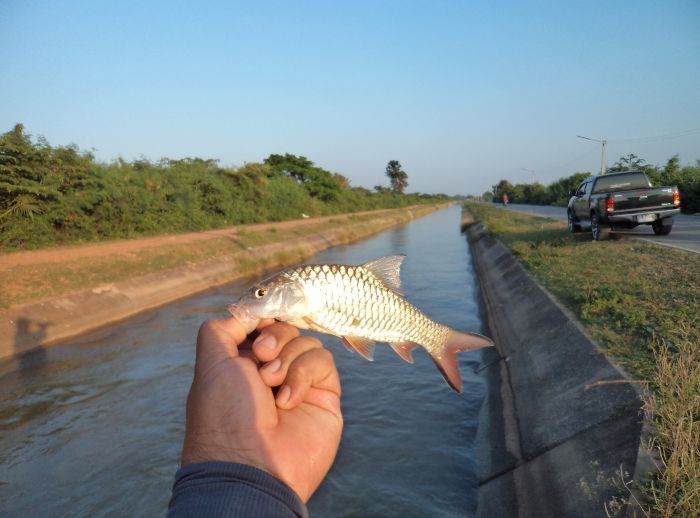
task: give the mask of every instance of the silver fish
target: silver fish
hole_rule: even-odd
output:
[[[462,383],[456,353],[493,345],[491,339],[478,334],[459,331],[432,320],[405,299],[400,287],[400,267],[405,255],[379,258],[360,265],[302,265],[285,270],[253,286],[245,296],[227,308],[250,333],[261,319],[270,318],[288,322],[298,327],[341,337],[346,345],[372,362],[375,341],[387,342],[401,358],[412,364],[412,351],[418,344],[428,352],[449,385],[456,391],[462,392]]]

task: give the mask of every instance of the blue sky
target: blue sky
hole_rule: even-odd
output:
[[[700,159],[700,1],[583,1],[484,2],[450,1],[295,2],[63,1],[0,0],[0,132],[22,121],[30,133],[45,136],[53,145],[74,143],[103,160],[195,156],[220,159],[225,166],[260,161],[272,152],[304,155],[326,169],[346,175],[356,187],[388,183],[383,173],[388,160],[399,159],[409,176],[409,191],[479,194],[502,178],[524,183],[533,176],[545,183],[581,170],[598,171],[600,144],[575,138],[579,135],[609,139],[608,165],[624,154],[634,153],[656,165],[678,152],[684,164]]]

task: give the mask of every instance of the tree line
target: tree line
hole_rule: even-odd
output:
[[[695,165],[689,165],[681,166],[679,156],[675,155],[667,160],[663,167],[650,165],[633,153],[620,158],[607,172],[612,172],[630,170],[639,170],[644,171],[655,186],[669,185],[677,185],[681,194],[682,211],[688,213],[700,213],[700,160],[696,160]],[[570,191],[576,189],[581,182],[594,174],[587,172],[577,172],[569,176],[546,185],[537,182],[525,184],[513,184],[507,180],[503,179],[493,186],[492,190],[483,194],[482,199],[499,203],[506,192],[511,203],[566,206],[570,196]]]
[[[0,248],[6,250],[34,248],[70,243],[209,229],[231,225],[301,218],[302,214],[313,216],[429,203],[447,199],[447,195],[403,194],[408,179],[399,166],[390,170],[401,180],[397,185],[387,169],[393,188],[376,187],[374,192],[361,187],[352,187],[346,176],[324,170],[305,157],[291,154],[272,154],[261,162],[234,168],[220,166],[217,160],[196,158],[126,161],[120,158],[110,163],[98,162],[93,155],[74,146],[52,146],[42,137],[34,139],[26,133],[23,125],[17,124],[12,130],[0,135]]]

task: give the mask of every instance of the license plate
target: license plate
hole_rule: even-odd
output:
[[[641,215],[637,215],[637,222],[642,223],[647,222],[651,222],[656,220],[656,215],[654,214],[645,214]]]

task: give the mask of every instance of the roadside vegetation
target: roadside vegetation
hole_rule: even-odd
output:
[[[689,165],[681,166],[678,154],[670,158],[663,167],[650,165],[635,155],[631,154],[621,158],[608,171],[640,170],[645,172],[654,186],[677,185],[681,194],[682,206],[682,211],[691,214],[700,212],[700,160],[696,160],[695,165]],[[536,182],[527,184],[513,183],[505,179],[500,180],[498,184],[494,185],[492,191],[484,193],[481,197],[482,201],[501,202],[504,193],[508,195],[509,201],[513,203],[566,206],[570,197],[569,192],[577,188],[582,181],[594,174],[589,172],[578,172],[547,185]]]
[[[20,123],[0,136],[0,251],[30,249],[67,244],[202,230],[249,223],[277,221],[376,209],[395,208],[424,203],[433,203],[446,200],[447,195],[403,194],[408,178],[398,161],[390,161],[386,173],[393,188],[377,186],[373,191],[360,187],[352,187],[344,175],[323,170],[307,158],[290,154],[272,154],[260,163],[249,163],[237,168],[221,167],[217,160],[196,158],[127,161],[120,159],[110,163],[97,162],[91,153],[79,150],[76,146],[52,146],[43,138],[31,138]]]
[[[647,382],[646,408],[654,423],[651,446],[659,453],[661,471],[648,480],[636,482],[645,493],[646,501],[640,503],[650,516],[695,516],[700,508],[700,311],[700,255],[632,239],[593,242],[588,235],[568,233],[565,224],[552,220],[498,209],[485,204],[467,203],[467,209],[513,251],[529,272],[575,314],[608,355],[616,360],[634,377]]]

